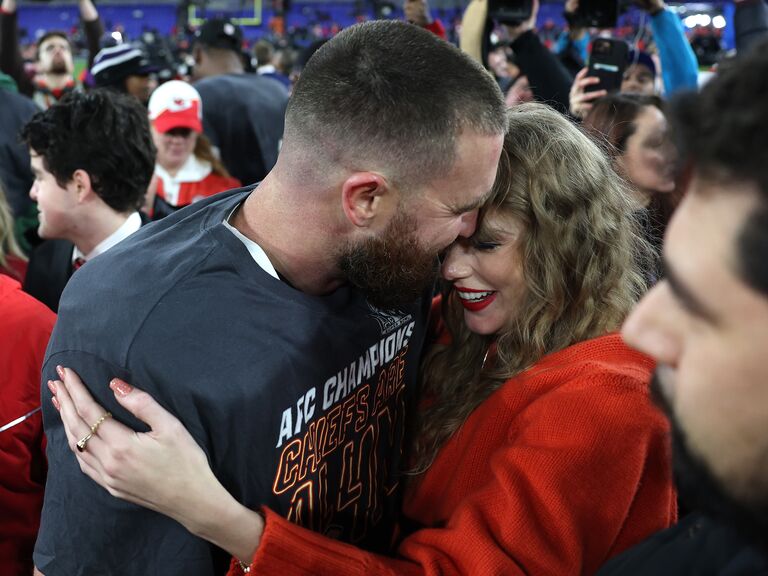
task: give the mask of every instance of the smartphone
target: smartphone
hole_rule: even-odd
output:
[[[605,90],[610,93],[619,90],[628,61],[629,46],[624,40],[611,38],[595,38],[592,43],[587,76],[594,76],[599,78],[601,82],[586,87],[585,91]]]
[[[526,20],[531,16],[533,5],[532,0],[489,0],[488,13],[488,18],[496,22],[514,26],[520,24]]]
[[[580,25],[585,27],[606,28],[613,28],[616,26],[618,17],[618,0],[579,0],[579,4],[576,13],[576,19]]]

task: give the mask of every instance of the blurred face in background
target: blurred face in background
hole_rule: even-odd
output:
[[[66,39],[60,36],[51,36],[42,42],[39,47],[38,66],[38,72],[45,74],[72,74],[74,68],[70,44]]]
[[[132,75],[125,78],[125,88],[127,93],[136,98],[144,104],[147,104],[152,93],[158,84],[154,74],[143,74],[141,75]]]
[[[635,130],[627,140],[625,151],[617,160],[620,173],[637,189],[642,199],[648,199],[656,193],[672,193],[675,188],[674,174],[675,162],[675,150],[669,138],[666,117],[656,106],[645,106],[634,120]]]
[[[512,71],[510,68],[510,64],[504,48],[498,48],[488,54],[488,63],[489,67],[497,78],[505,78],[512,77]]]
[[[164,133],[160,132],[152,125],[152,134],[154,143],[157,149],[157,163],[166,170],[173,175],[185,164],[194,151],[198,137],[198,133],[188,128],[173,128]]]
[[[522,103],[531,102],[535,99],[529,83],[527,76],[521,74],[507,92],[505,100],[507,106],[512,107]]]
[[[635,63],[628,66],[625,71],[620,89],[624,93],[632,93],[648,95],[652,95],[656,94],[655,77],[652,71],[644,64]]]

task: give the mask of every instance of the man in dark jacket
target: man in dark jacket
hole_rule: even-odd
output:
[[[30,195],[38,204],[40,222],[38,232],[45,241],[31,254],[24,290],[57,312],[60,297],[72,274],[88,261],[106,251],[141,227],[142,219],[138,212],[153,173],[155,153],[145,109],[132,97],[105,90],[99,90],[87,95],[77,91],[34,117],[24,128],[22,134],[30,149],[31,165],[35,178]]]
[[[29,98],[5,89],[0,89],[0,148],[0,183],[4,189],[12,210],[13,216],[17,218],[27,213],[32,205],[32,201],[27,194],[32,183],[32,176],[29,166],[29,155],[27,149],[19,141],[19,134],[23,125],[39,110]]]
[[[676,475],[682,503],[698,512],[613,560],[601,570],[600,575],[667,574],[718,574],[730,576],[768,574],[768,313],[768,171],[768,106],[768,43],[763,43],[713,79],[699,94],[691,94],[673,104],[670,116],[686,162],[687,194],[668,227],[664,252],[666,275],[641,302],[622,328],[625,339],[632,345],[656,358],[658,365],[653,386],[672,423]]]

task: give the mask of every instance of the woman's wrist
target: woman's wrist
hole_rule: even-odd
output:
[[[238,502],[219,484],[220,490],[209,492],[207,496],[201,500],[194,513],[180,522],[194,534],[208,541],[229,552],[232,556],[245,563],[249,564],[259,544],[265,526],[264,519],[259,513],[247,508]]]

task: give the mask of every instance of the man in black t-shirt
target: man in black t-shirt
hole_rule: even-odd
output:
[[[203,125],[205,134],[218,149],[222,160],[230,173],[242,183],[249,184],[261,181],[275,164],[283,133],[285,112],[288,98],[287,89],[276,80],[254,74],[244,73],[242,43],[242,30],[229,20],[210,19],[196,33],[193,50],[195,87],[200,94],[203,102]]]
[[[265,504],[296,523],[369,549],[387,546],[398,504],[400,459],[406,409],[413,394],[438,253],[458,237],[473,234],[478,209],[490,194],[507,124],[502,97],[494,80],[466,55],[425,30],[400,22],[384,21],[355,25],[328,42],[308,62],[287,109],[284,143],[275,167],[260,184],[204,200],[142,230],[81,270],[66,289],[43,369],[43,382],[54,378],[57,364],[74,368],[96,399],[120,421],[138,430],[147,429],[117,404],[107,384],[115,375],[140,385],[180,419],[206,453],[221,483],[248,508]],[[206,576],[223,572],[220,552],[170,519],[111,496],[80,472],[46,386],[42,387],[50,476],[34,561],[45,576],[97,574]]]

